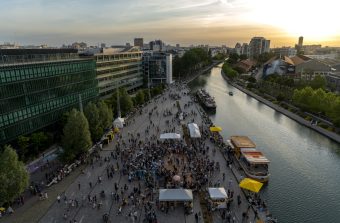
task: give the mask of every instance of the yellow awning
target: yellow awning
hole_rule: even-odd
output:
[[[222,128],[218,126],[212,126],[211,128],[210,126],[210,131],[213,132],[218,132],[222,131]]]
[[[263,185],[263,183],[257,181],[249,178],[244,178],[239,184],[240,187],[247,190],[257,193],[259,192]]]

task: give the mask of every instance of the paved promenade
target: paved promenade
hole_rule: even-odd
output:
[[[226,160],[228,159],[209,139],[209,134],[207,120],[203,118],[204,112],[197,104],[193,103],[186,87],[173,85],[164,94],[153,100],[127,120],[127,126],[121,131],[120,136],[115,138],[109,145],[104,146],[102,151],[93,159],[93,164],[88,165],[84,170],[66,190],[64,194],[60,194],[60,201],[57,201],[57,197],[48,197],[55,201],[47,212],[38,222],[44,223],[75,222],[82,223],[89,222],[103,222],[103,215],[108,214],[111,222],[154,222],[156,217],[158,222],[186,222],[190,223],[203,222],[203,218],[195,219],[195,214],[203,214],[201,207],[198,193],[194,191],[193,213],[185,214],[184,206],[180,203],[166,212],[161,210],[158,206],[158,186],[162,185],[160,179],[153,179],[156,183],[156,188],[150,189],[149,185],[150,181],[146,180],[147,176],[137,178],[132,176],[126,167],[129,161],[133,160],[145,152],[152,152],[150,145],[157,145],[160,133],[169,132],[175,132],[183,135],[183,130],[181,124],[187,124],[193,121],[199,125],[206,139],[200,143],[209,160],[219,164],[220,170],[209,171],[208,184],[212,186],[218,184],[228,190],[233,191],[234,200],[231,204],[228,219],[222,219],[223,211],[213,211],[213,222],[256,222],[253,208],[249,206],[246,198],[239,188],[238,183],[241,177],[234,165],[227,166]],[[181,122],[174,116],[178,111],[174,94],[180,95],[179,105],[186,116]],[[236,198],[239,194],[241,202],[238,206]],[[193,167],[192,175],[200,174]],[[249,216],[246,218],[241,217],[244,212]],[[263,219],[264,213],[259,212],[259,216]],[[186,141],[182,139],[180,143],[186,145]],[[101,195],[104,190],[105,197]],[[152,149],[164,149],[158,147]],[[150,149],[145,151],[146,146]],[[172,147],[169,143],[167,147]]]

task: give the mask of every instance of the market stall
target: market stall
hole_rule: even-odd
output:
[[[197,124],[195,123],[189,123],[188,126],[191,139],[192,138],[201,138],[201,136],[199,128]]]
[[[209,201],[211,206],[212,211],[213,210],[226,208],[226,204],[228,200],[228,197],[226,192],[224,188],[222,187],[218,188],[208,188],[209,197]]]
[[[181,138],[180,134],[174,133],[164,133],[160,135],[160,139],[179,139]]]
[[[186,214],[187,213],[192,213],[193,209],[193,197],[192,190],[188,189],[160,189],[159,192],[159,198],[161,211],[169,208],[169,206],[174,207],[176,207],[178,202],[181,203],[183,202]]]

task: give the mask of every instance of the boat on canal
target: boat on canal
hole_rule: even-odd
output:
[[[199,101],[205,108],[213,110],[216,110],[216,103],[213,97],[211,97],[207,91],[203,89],[199,89],[196,93],[196,95]]]
[[[231,136],[230,140],[226,140],[233,151],[236,159],[247,176],[248,177],[261,182],[268,182],[270,174],[268,168],[270,162],[261,151],[257,150],[255,143],[246,136]]]

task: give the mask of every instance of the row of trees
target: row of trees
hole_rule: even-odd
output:
[[[49,145],[53,142],[53,138],[52,134],[47,133],[39,131],[26,136],[23,135],[18,137],[16,142],[18,150],[19,158],[22,160],[26,161],[38,154],[42,151]]]
[[[294,90],[293,101],[294,104],[299,107],[306,111],[309,111],[315,113],[320,113],[332,119],[333,123],[338,127],[340,127],[340,96],[337,95],[331,92],[327,92],[320,88],[316,90],[311,87],[306,87],[300,90],[296,89]]]
[[[186,52],[185,53],[181,58],[177,56],[174,58],[173,65],[173,73],[176,78],[180,78],[178,77],[184,78],[190,75],[195,71],[211,63],[212,61],[207,50],[203,48],[193,48]]]
[[[89,102],[85,108],[84,113],[89,125],[89,129],[91,134],[91,138],[94,142],[99,140],[103,134],[106,127],[107,128],[112,123],[113,115],[112,109],[108,109],[110,108],[103,102],[105,101],[100,101],[97,103]]]
[[[238,53],[230,53],[228,57],[228,58],[227,62],[231,65],[233,65],[240,61],[240,60],[244,60],[248,58],[247,55],[244,54],[240,55],[236,54]]]
[[[232,68],[229,64],[230,63],[225,62],[222,67],[222,69],[225,74],[228,78],[233,79],[237,77],[238,76],[238,72]]]
[[[108,100],[111,102],[110,106],[103,101],[95,102],[89,102],[84,109],[84,113],[74,109],[66,113],[63,117],[63,134],[61,140],[64,151],[62,158],[63,161],[68,162],[72,161],[78,156],[87,152],[94,142],[100,139],[103,134],[105,129],[111,125],[113,117],[113,109],[116,105],[116,95],[114,95]],[[29,175],[26,170],[24,163],[20,160],[16,151],[11,146],[7,145],[0,149],[0,206],[8,204],[24,192],[29,183]],[[123,113],[127,113],[135,106],[140,105],[149,100],[148,93],[148,89],[140,89],[133,98],[129,95],[125,89],[120,89],[120,103]],[[43,132],[32,133],[31,137],[23,136],[19,137],[17,143],[19,147],[19,153],[24,150],[24,154],[33,152],[27,149],[30,145],[40,150],[45,147],[49,137]],[[150,89],[151,96],[155,96],[163,92],[164,85]]]
[[[106,128],[110,127],[114,117],[113,112],[114,110],[117,117],[117,92],[110,97],[110,98],[105,101],[100,101],[96,103],[90,102],[85,106],[84,113],[74,109],[66,114],[67,120],[63,130],[62,143],[64,151],[62,158],[66,163],[73,160],[78,156],[87,152],[94,142],[100,140]],[[119,98],[121,113],[122,117],[131,111],[134,106],[137,106],[142,104],[149,100],[148,93],[148,89],[141,89],[136,93],[135,97],[131,97],[125,89],[121,88],[119,91]],[[159,94],[163,91],[164,87],[163,85],[150,89],[151,97]]]
[[[279,101],[280,101],[284,100],[288,102],[292,100],[294,92],[294,89],[302,89],[308,87],[310,87],[315,90],[320,89],[318,88],[325,90],[326,86],[326,82],[325,78],[319,75],[317,75],[314,79],[310,81],[302,80],[297,81],[289,77],[283,76],[277,74],[273,74],[268,76],[262,81],[258,83],[258,85],[259,91],[270,95],[274,97]]]
[[[300,89],[304,88],[308,86],[312,87],[313,89],[317,89],[321,88],[322,89],[326,89],[326,80],[324,77],[320,75],[316,75],[313,80],[294,80],[293,78],[280,75],[276,74],[271,74],[273,75],[266,76],[264,80],[269,82],[278,84],[284,86]]]

